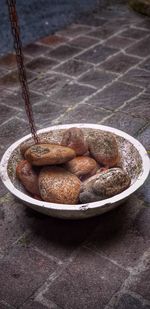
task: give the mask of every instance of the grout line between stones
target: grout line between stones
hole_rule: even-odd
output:
[[[52,302],[52,301],[47,299],[44,297],[42,296],[44,295],[40,295],[36,297],[36,301],[37,301],[43,305],[50,309],[62,309],[64,308],[57,305],[57,304]]]
[[[9,245],[11,246],[6,247],[5,246],[1,252],[0,256],[0,260],[1,259],[5,258],[4,257],[7,253],[9,251],[16,245],[24,238],[30,235],[30,233],[31,233],[29,229],[28,229],[19,237],[11,244]]]
[[[74,107],[70,110],[74,110],[78,105],[85,103],[95,96],[96,95],[101,92],[105,89],[110,86],[115,82],[118,81],[125,84],[129,84],[129,85],[133,86],[133,84],[130,84],[126,82],[123,81],[118,80],[125,74],[123,73],[121,74],[114,79],[109,83],[105,85],[100,89],[99,89],[95,92],[89,96],[84,98],[83,100],[74,105]],[[60,116],[53,121],[55,121],[54,124],[58,122],[59,120],[63,119],[64,116],[66,112],[70,111],[68,110],[66,110],[65,113]],[[100,122],[100,123],[105,120],[109,119],[112,115],[113,113],[111,115],[107,116],[103,119]],[[139,94],[139,95],[143,93],[145,89],[142,88],[144,87],[140,87],[138,85],[138,88],[141,88],[142,91]],[[138,96],[135,96],[130,99],[131,100],[132,100]],[[128,68],[130,69],[125,72],[127,73],[129,71],[130,71],[131,68]],[[112,112],[117,111],[117,109],[116,109]],[[128,101],[130,100],[126,101],[126,104]],[[136,67],[136,66],[137,65],[133,66]]]
[[[136,135],[137,136],[142,133],[143,133],[144,130],[148,128],[147,127],[150,125],[150,121],[146,123],[143,127],[139,129]]]
[[[15,116],[13,116],[11,117],[2,123],[1,122],[0,127],[8,123],[9,121],[14,120],[14,122],[17,117]]]
[[[42,250],[36,247],[34,247],[35,251],[36,251],[42,255],[48,258],[53,261],[59,265],[62,265],[63,263],[63,261],[54,256],[51,255],[46,253]]]
[[[128,100],[125,101],[122,105],[115,109],[116,112],[121,111],[123,111],[121,109],[125,107],[127,104],[140,97],[145,91],[145,89],[142,90],[142,91],[137,94],[137,95],[133,97]],[[140,116],[139,118],[141,118]]]
[[[65,261],[62,265],[58,265],[58,266],[57,270],[52,273],[47,279],[44,284],[43,284],[34,292],[32,298],[33,296],[36,301],[40,301],[43,300],[43,294],[47,292],[48,289],[56,279],[60,276],[61,276],[62,272],[71,264],[78,254],[78,253],[81,248],[90,237],[92,235],[88,236],[86,240],[85,240],[74,250],[73,251],[67,261]],[[96,226],[93,232],[96,231],[97,227],[98,226]]]
[[[15,111],[15,110],[19,112],[22,111],[22,108],[17,107],[15,106],[11,106],[6,103],[1,103],[0,101],[0,106],[5,106]]]
[[[120,296],[128,292],[128,289],[130,292],[130,286],[135,280],[137,275],[138,275],[143,271],[147,270],[149,267],[150,251],[150,249],[147,250],[149,251],[144,252],[143,256],[139,259],[139,263],[134,267],[130,269],[130,272],[128,277],[123,283],[117,293],[114,294],[108,303],[105,307],[104,309],[107,309],[111,307],[113,308],[114,304],[116,304],[119,300]]]
[[[104,254],[102,253],[104,252],[100,252],[97,250],[92,248],[92,249],[85,244],[84,246],[83,244],[83,248],[87,249],[92,252],[94,252],[98,255],[104,258],[109,261],[113,264],[117,266],[122,269],[127,271],[130,272],[130,269],[124,267],[120,264],[118,263],[114,260],[108,257]]]

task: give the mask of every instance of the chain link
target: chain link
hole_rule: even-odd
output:
[[[23,101],[24,99],[25,108],[29,123],[32,136],[33,136],[35,143],[39,142],[38,136],[36,131],[35,126],[33,115],[32,106],[31,107],[29,88],[28,88],[26,72],[24,64],[24,58],[22,50],[22,45],[20,37],[20,32],[18,19],[16,9],[16,0],[7,0],[8,9],[10,22],[11,22],[11,29],[14,41],[14,47],[16,54],[16,58],[18,69],[19,80],[21,85],[22,95]]]

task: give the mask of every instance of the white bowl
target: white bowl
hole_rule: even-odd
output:
[[[85,204],[71,205],[51,203],[37,200],[28,195],[20,183],[16,179],[15,169],[17,162],[21,157],[19,150],[21,143],[31,138],[30,134],[20,139],[10,146],[3,156],[0,165],[0,172],[1,178],[4,184],[11,193],[28,206],[42,213],[55,217],[71,219],[79,219],[86,218],[102,214],[103,213],[109,211],[125,201],[129,196],[142,186],[148,176],[150,169],[150,161],[147,153],[145,149],[141,144],[141,143],[129,135],[120,130],[111,127],[93,124],[69,124],[65,125],[60,125],[46,128],[38,131],[38,134],[48,133],[53,142],[55,139],[59,140],[62,132],[71,127],[81,127],[87,136],[90,130],[102,130],[116,134],[117,141],[121,150],[122,165],[126,170],[132,179],[130,187],[121,193],[113,197],[96,202]]]

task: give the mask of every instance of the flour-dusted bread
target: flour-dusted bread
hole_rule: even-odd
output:
[[[39,177],[39,187],[41,196],[44,201],[55,203],[68,204],[76,204],[78,203],[80,188],[81,184],[79,178],[68,171],[61,167],[43,167],[41,171]]]
[[[95,159],[98,163],[108,167],[111,167],[116,166],[119,160],[119,154],[118,147],[115,136],[111,133],[103,131],[100,131],[96,134],[91,134],[88,139],[88,145],[91,156]]]
[[[109,198],[118,194],[122,192],[127,189],[130,185],[131,181],[130,178],[127,173],[120,168],[111,168],[111,169],[95,175],[93,176],[83,183],[80,193],[80,202],[84,203],[93,202],[104,199]]]
[[[29,161],[32,165],[41,166],[46,165],[50,165],[61,164],[66,162],[72,159],[76,156],[76,154],[74,150],[68,147],[63,146],[54,144],[36,144],[38,145],[31,146],[25,153],[25,159]]]
[[[76,155],[82,155],[88,151],[88,146],[85,138],[82,129],[74,127],[71,128],[65,131],[62,138],[61,145],[70,147],[71,148],[76,152]]]
[[[18,178],[28,192],[32,193],[34,195],[40,196],[39,190],[38,183],[38,175],[34,170],[30,163],[26,160],[21,160],[18,164],[16,168],[16,174]]]

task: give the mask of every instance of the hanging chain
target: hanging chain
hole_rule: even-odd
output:
[[[11,29],[14,41],[14,47],[16,54],[16,58],[18,69],[18,73],[21,86],[22,93],[22,97],[24,101],[26,113],[28,118],[29,123],[31,132],[34,139],[35,143],[39,142],[35,127],[32,108],[30,101],[30,95],[28,86],[27,81],[26,73],[24,63],[24,59],[22,49],[22,45],[20,37],[20,32],[18,19],[16,9],[16,0],[7,0],[8,9],[9,13],[9,17],[11,24]]]

